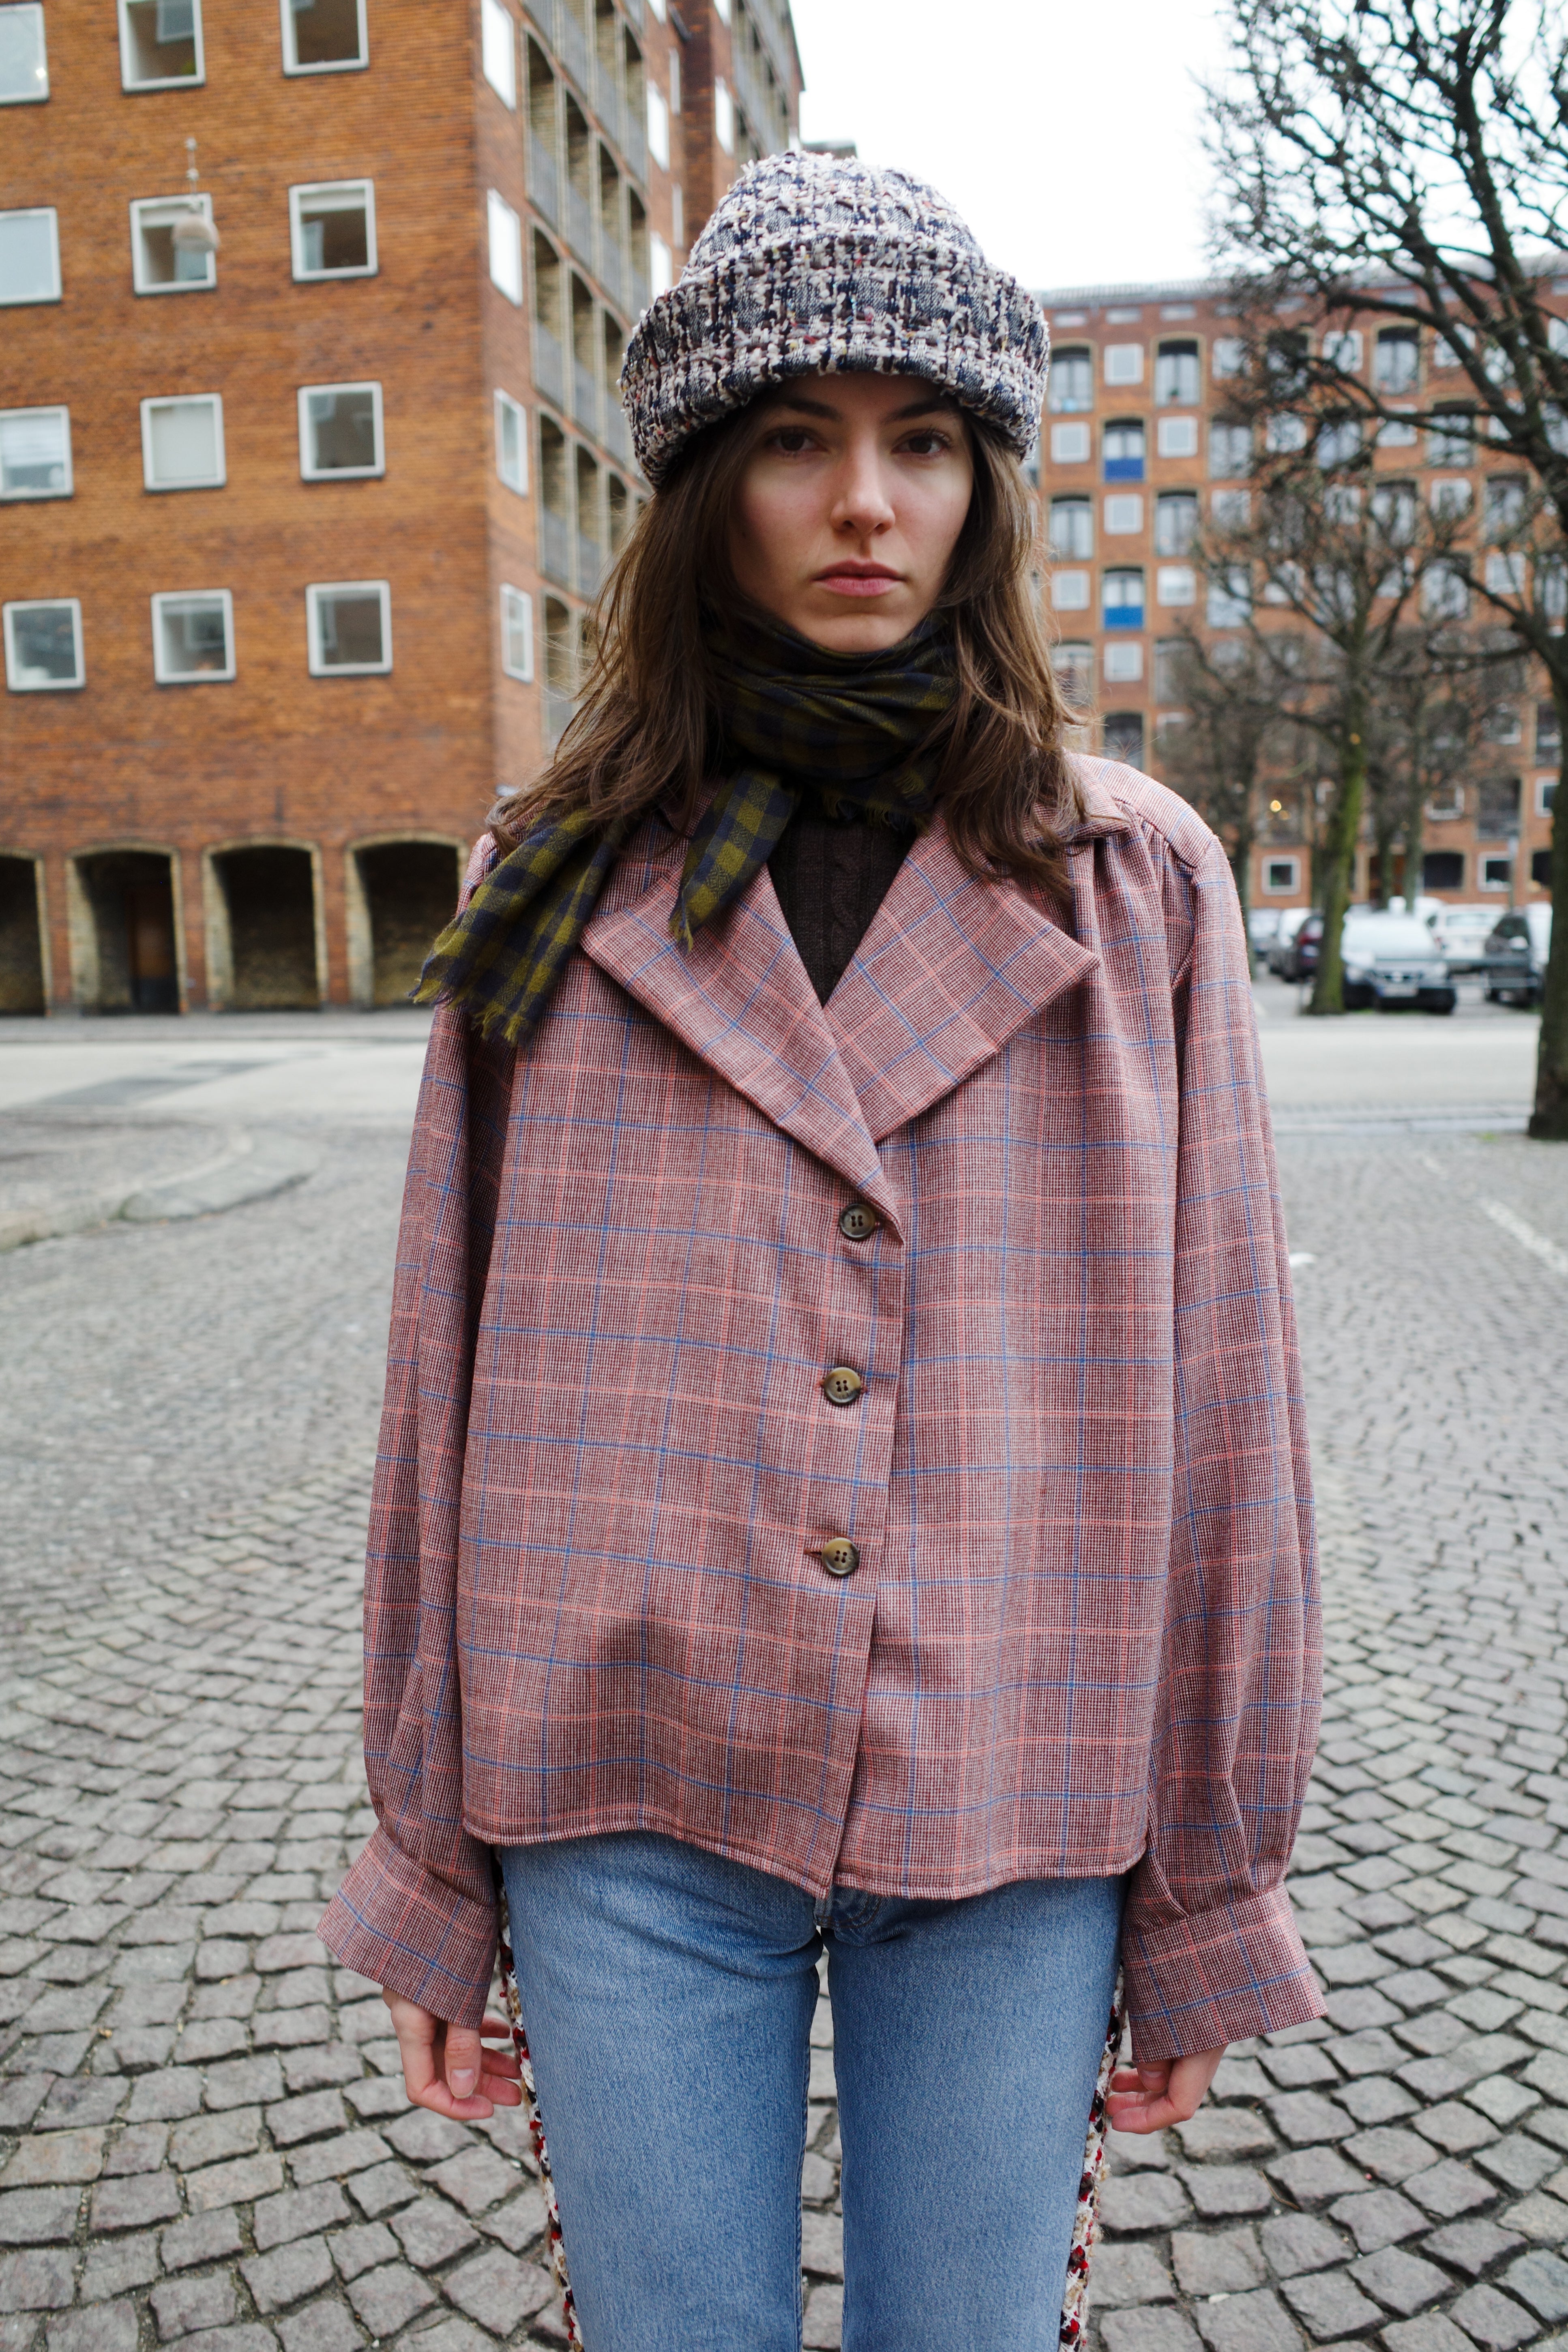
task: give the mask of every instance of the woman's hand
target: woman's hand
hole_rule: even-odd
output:
[[[1178,2058],[1138,2063],[1114,2073],[1107,2102],[1109,2123],[1117,2131],[1144,2135],[1193,2117],[1210,2085],[1225,2053],[1223,2049]]]
[[[383,1992],[398,2041],[407,2092],[412,2102],[451,2118],[467,2121],[489,2117],[495,2105],[521,2105],[520,2062],[510,2046],[510,2028],[505,2021],[488,2016],[479,2030],[449,2024],[417,2004],[384,1988]],[[499,2052],[484,2048],[485,2039],[503,2041],[505,2048]]]

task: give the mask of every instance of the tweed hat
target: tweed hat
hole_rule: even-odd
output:
[[[966,409],[993,422],[1021,457],[1035,446],[1048,364],[1048,328],[1038,304],[1012,277],[988,265],[967,225],[931,186],[897,171],[878,171],[854,160],[791,152],[770,156],[742,171],[700,231],[678,285],[655,299],[632,334],[619,383],[639,465],[657,487],[691,437],[773,385],[796,375],[856,371],[916,374],[945,389]]]

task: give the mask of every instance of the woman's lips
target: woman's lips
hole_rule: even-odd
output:
[[[818,576],[818,583],[835,593],[856,597],[877,597],[900,585],[899,576],[889,572],[862,572],[851,571],[831,571]]]

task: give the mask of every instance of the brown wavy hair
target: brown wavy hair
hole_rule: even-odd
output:
[[[644,507],[598,597],[591,624],[592,657],[577,708],[547,768],[523,790],[501,795],[487,821],[507,848],[537,821],[589,807],[610,818],[638,815],[661,800],[678,803],[683,831],[694,825],[721,750],[722,715],[707,653],[710,613],[765,622],[741,593],[730,562],[730,519],[736,488],[773,401],[767,396],[695,437],[665,484]],[[955,658],[957,694],[931,740],[946,745],[937,788],[950,839],[964,867],[981,878],[1006,874],[1063,901],[1068,894],[1059,834],[1082,814],[1081,797],[1059,740],[1068,715],[1056,680],[1028,581],[1034,545],[1033,512],[1018,460],[988,421],[965,415],[974,463],[972,500],[936,610],[947,616]]]

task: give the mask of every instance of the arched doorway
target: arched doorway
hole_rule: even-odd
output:
[[[78,996],[84,1011],[174,1013],[180,1010],[179,962],[175,930],[173,861],[168,854],[154,851],[127,850],[89,854],[74,859],[72,924]]]
[[[33,859],[0,854],[0,1015],[41,1015],[47,1009],[37,871]]]
[[[315,862],[309,848],[278,845],[242,845],[212,854],[211,864],[216,896],[214,966],[215,997],[231,1010],[317,1009],[321,1000],[317,949]]]
[[[368,939],[360,957],[354,992],[359,1001],[379,1006],[402,1004],[416,983],[432,942],[453,916],[462,873],[463,849],[450,841],[404,839],[366,845],[353,853],[353,867]]]

